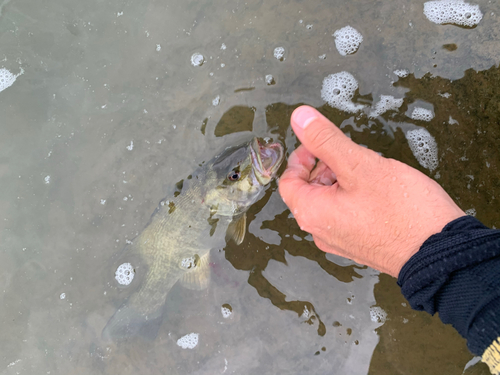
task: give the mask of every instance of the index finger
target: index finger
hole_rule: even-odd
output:
[[[315,213],[315,206],[320,202],[324,202],[325,194],[328,194],[328,189],[332,189],[332,186],[328,186],[310,183],[311,172],[314,168],[316,164],[316,158],[302,144],[289,156],[287,168],[279,180],[279,191],[282,198],[298,221],[297,212],[300,212],[302,218],[306,218],[311,210]],[[312,220],[304,220],[301,225],[305,225]]]
[[[279,180],[279,191],[282,198],[287,205],[292,209],[292,206],[296,206],[296,200],[302,195],[297,192],[306,190],[310,188],[309,181],[311,173],[316,163],[316,158],[301,144],[297,149],[292,152],[288,159],[288,163],[286,169]]]

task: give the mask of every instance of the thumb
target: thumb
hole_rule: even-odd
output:
[[[291,117],[291,125],[296,135],[307,150],[313,155],[324,162],[335,174],[339,183],[341,186],[347,182],[351,184],[355,179],[353,174],[355,170],[359,174],[359,167],[366,166],[366,161],[378,155],[372,151],[360,146],[355,143],[330,121],[314,108],[307,106],[301,106],[294,111]]]

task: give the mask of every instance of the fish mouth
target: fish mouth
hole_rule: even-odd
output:
[[[255,136],[251,143],[251,150],[253,167],[256,177],[260,184],[267,185],[275,176],[284,159],[284,147],[278,142],[266,144],[262,144]]]

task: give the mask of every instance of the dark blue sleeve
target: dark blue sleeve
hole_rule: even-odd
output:
[[[398,279],[403,294],[415,310],[424,310],[431,314],[438,312],[441,320],[445,323],[450,324],[467,340],[468,347],[473,354],[481,355],[500,335],[500,230],[489,229],[476,219],[469,216],[465,216],[451,222],[439,233],[432,236],[422,245],[420,249],[404,266],[400,272]]]

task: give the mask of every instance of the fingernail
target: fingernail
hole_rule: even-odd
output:
[[[314,109],[311,107],[307,106],[303,106],[298,108],[293,112],[292,119],[295,123],[298,126],[303,129],[305,129],[312,121],[318,117],[318,112]]]

